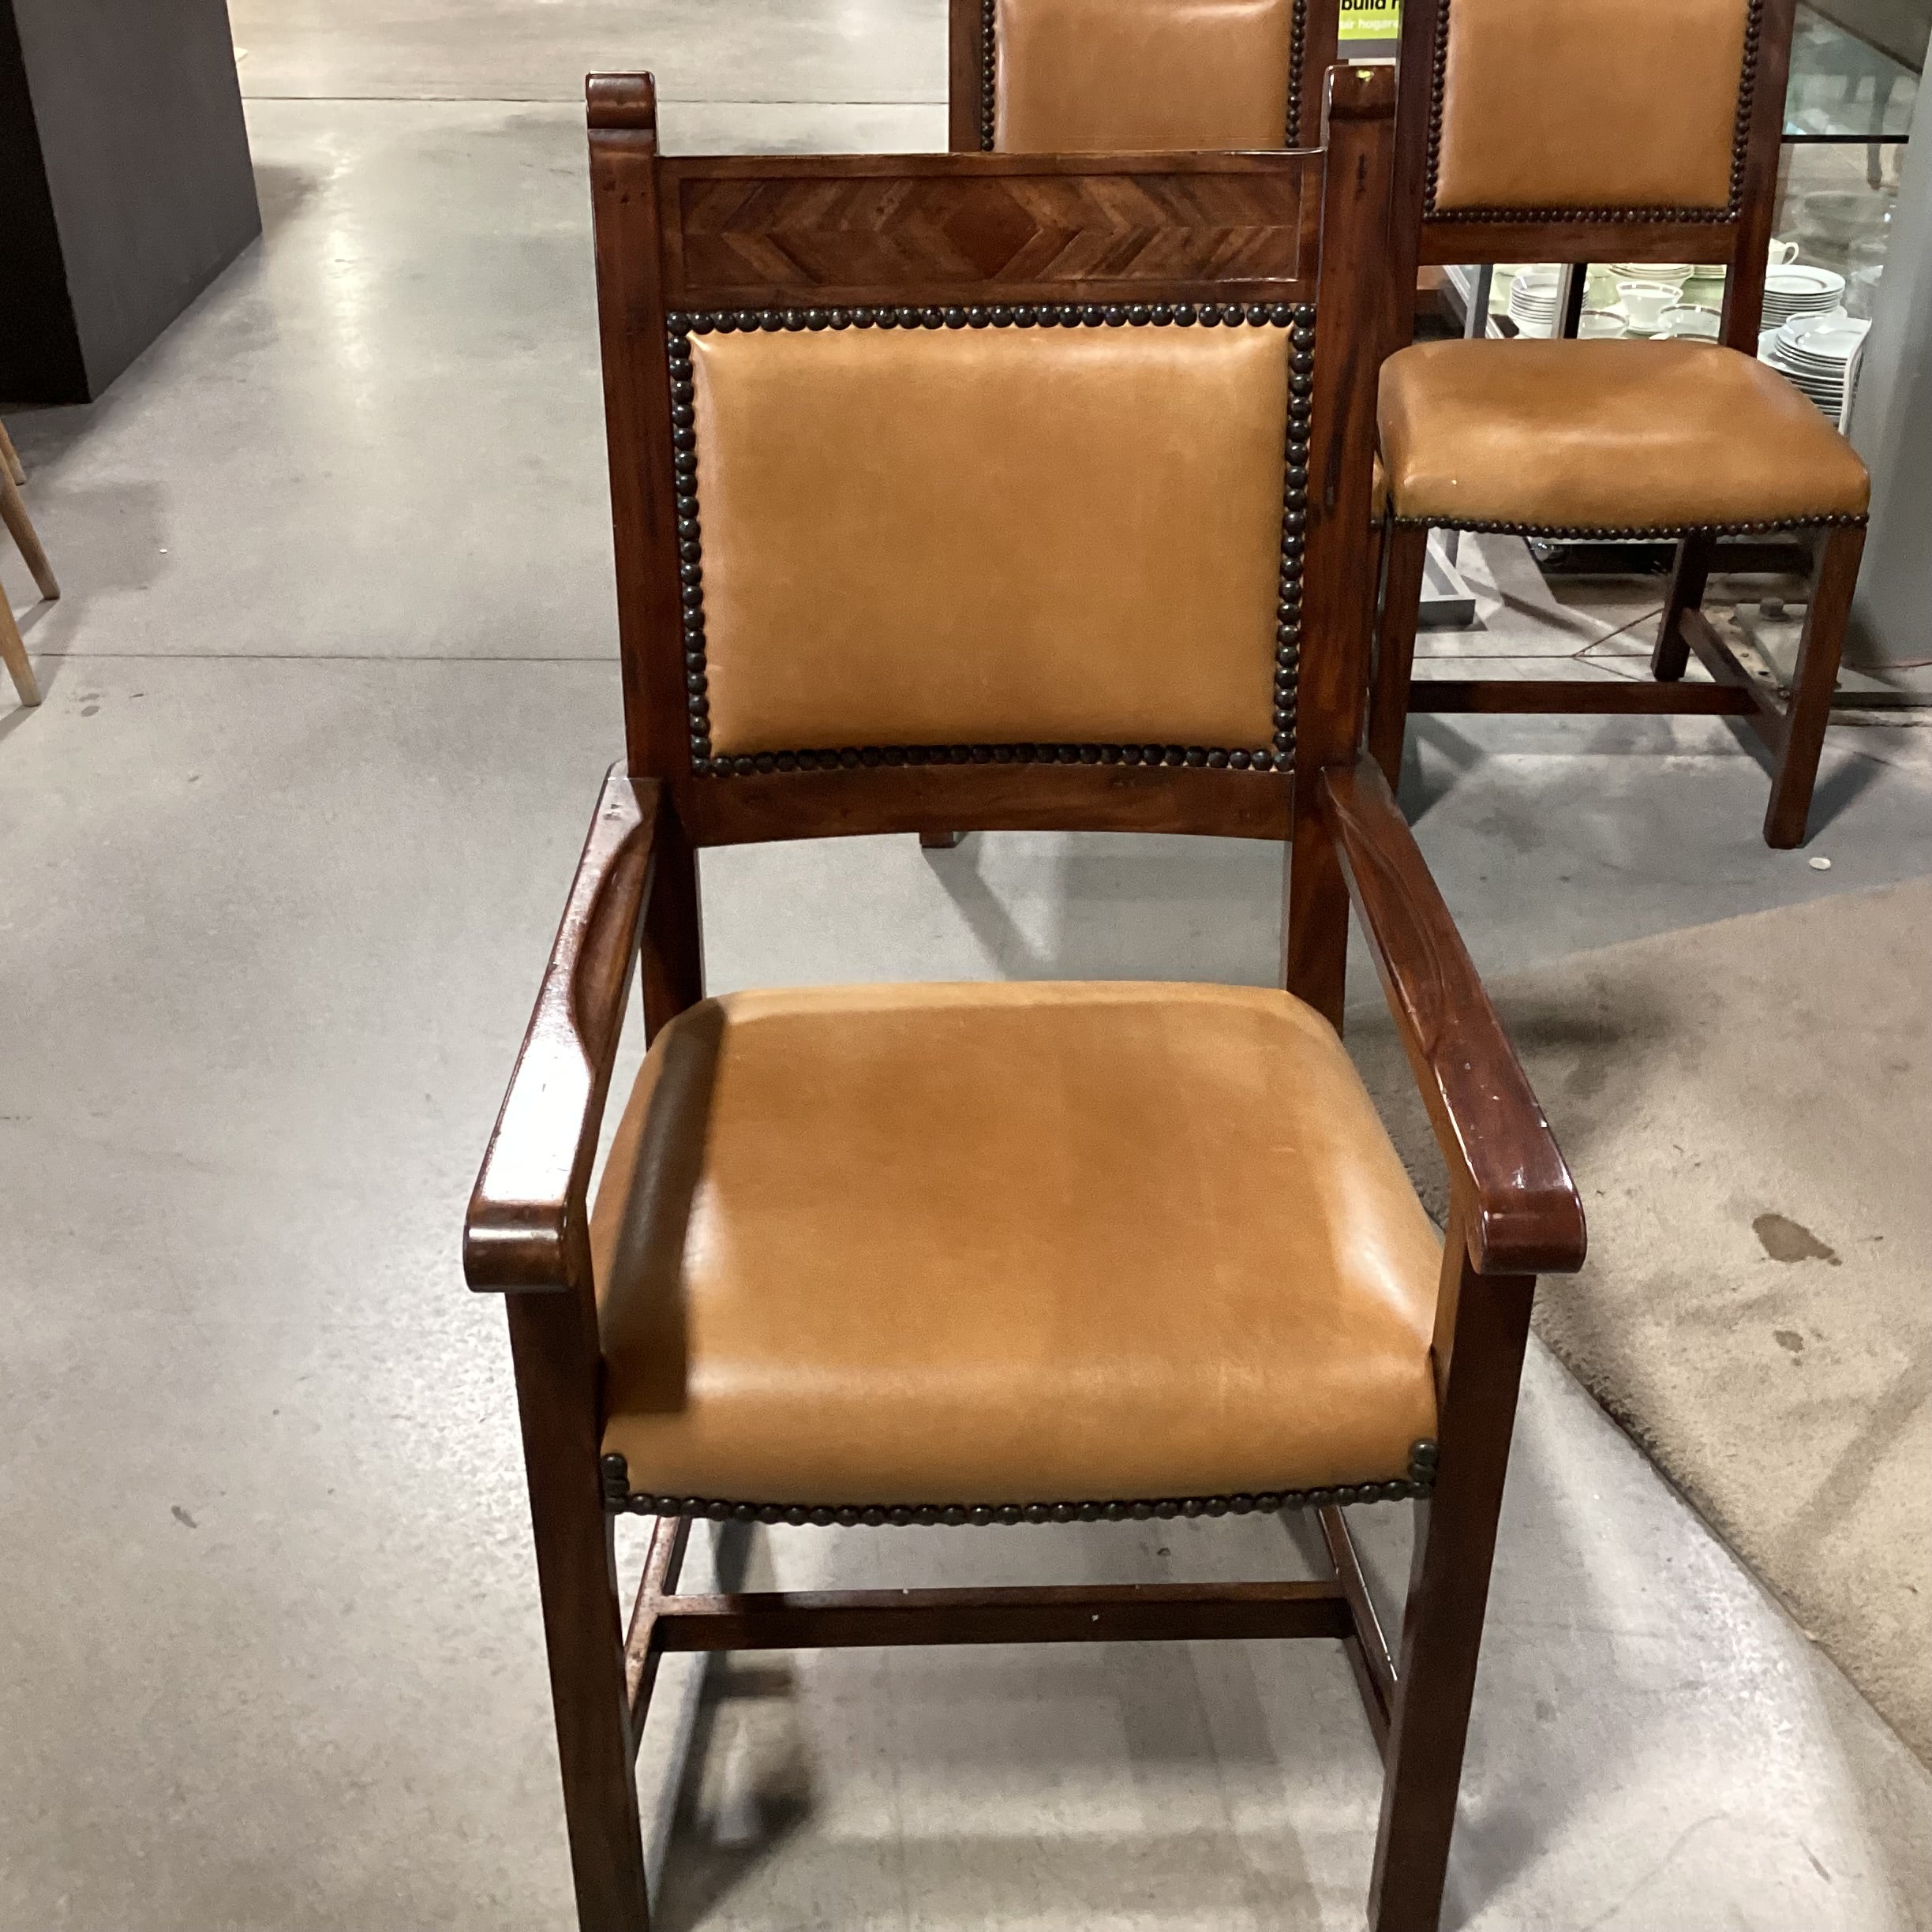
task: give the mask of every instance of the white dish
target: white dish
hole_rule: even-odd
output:
[[[1848,317],[1840,309],[1817,315],[1796,317],[1783,325],[1779,334],[1794,347],[1836,359],[1845,359],[1870,330],[1870,320]]]
[[[1768,270],[1764,283],[1767,300],[1825,294],[1836,297],[1843,293],[1846,279],[1837,271],[1811,265],[1795,264]]]
[[[1699,305],[1680,305],[1666,310],[1660,320],[1659,332],[1666,338],[1716,342],[1720,332],[1720,317],[1716,311]]]

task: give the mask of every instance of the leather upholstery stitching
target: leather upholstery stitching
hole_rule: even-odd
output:
[[[1740,219],[1760,51],[1763,0],[1749,0],[1728,201],[1723,209],[1675,207],[1522,208],[1480,207],[1439,211],[1436,204],[1451,0],[1441,0],[1433,51],[1423,215],[1425,221],[1515,224],[1642,223],[1734,223]]]
[[[603,1494],[607,1512],[817,1526],[953,1526],[1084,1522],[1278,1512],[1290,1508],[1316,1508],[1424,1498],[1432,1492],[1437,1462],[1436,1443],[1425,1438],[1412,1446],[1408,1470],[1404,1477],[1316,1489],[1192,1498],[1023,1504],[809,1507],[653,1496],[631,1492],[627,1459],[620,1453],[601,1457]]]
[[[672,402],[674,489],[691,771],[695,777],[725,777],[777,772],[946,764],[1045,763],[1206,767],[1263,773],[1293,769],[1312,389],[1313,305],[1225,304],[973,306],[737,310],[672,315],[666,319]],[[1026,743],[918,746],[846,746],[714,757],[710,737],[691,335],[716,332],[900,328],[1192,326],[1276,326],[1292,328],[1274,682],[1273,740],[1267,748],[1162,745]]]
[[[997,115],[997,58],[995,45],[997,0],[982,0],[980,92],[979,107],[979,145],[982,152],[990,152],[994,150]],[[1292,14],[1289,83],[1284,144],[1291,148],[1299,145],[1302,90],[1305,62],[1308,0],[1294,0]]]

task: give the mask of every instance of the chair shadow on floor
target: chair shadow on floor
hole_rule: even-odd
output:
[[[1278,1794],[1288,1823],[1279,1833],[1233,1830],[1221,1815],[1229,1770],[1265,1792],[1296,1777],[1297,1724],[1312,1682],[1327,1685],[1323,1702],[1353,1746],[1343,1774],[1359,1777],[1364,1823],[1346,1834],[1365,1862],[1377,1773],[1373,1746],[1337,1656],[1322,1646],[1031,1646],[1017,1651],[855,1653],[854,1676],[818,1674],[784,1653],[695,1660],[697,1683],[676,1699],[684,1719],[654,1803],[649,1770],[642,1796],[659,1870],[652,1924],[661,1932],[779,1922],[774,1896],[838,1900],[856,1923],[896,1915],[908,1893],[931,1902],[937,1922],[1079,1923],[1089,1919],[1187,1922],[1204,1903],[1234,1923],[1313,1926],[1322,1920],[1321,1896],[1307,1866],[1294,1795]],[[1054,1539],[1041,1557],[1069,1578],[1115,1571],[1125,1560],[1118,1526],[1024,1531]],[[760,1530],[732,1524],[719,1535],[717,1587],[732,1590],[771,1583]],[[1034,1791],[1050,1807],[1058,1792],[1074,1793],[1074,1816],[1028,1837],[975,1815],[984,1805],[1026,1807]],[[1121,1783],[1136,1812],[1159,1814],[1157,1792],[1179,1783],[1215,1820],[1119,1829]],[[934,1552],[915,1533],[835,1531],[840,1537],[878,1537],[882,1556],[920,1582]],[[1251,1530],[1285,1530],[1275,1566],[1285,1574],[1312,1574],[1322,1563],[1320,1540],[1256,1517]],[[1094,1796],[1095,1752],[1112,1767],[1105,1795]],[[934,1793],[958,1794],[957,1811],[947,1800],[934,1826]],[[1092,1829],[1076,1814],[1091,1800]]]
[[[1419,823],[1454,791],[1458,783],[1485,762],[1490,752],[1464,736],[1443,717],[1412,713],[1404,747],[1398,797],[1412,825]],[[1825,762],[1813,796],[1807,847],[1814,844],[1884,774],[1884,765],[1846,743],[1847,730],[1844,727],[1835,735],[1827,734]],[[1769,748],[1739,718],[1721,719],[1728,736],[1769,779],[1776,762]]]
[[[1884,774],[1883,763],[1844,743],[1842,732],[1836,742],[1828,732],[1823,764],[1814,791],[1806,848],[1810,848]],[[1769,777],[1775,767],[1769,749],[1739,720],[1726,720],[1735,739]]]
[[[1081,833],[1066,835],[1050,862],[1052,895],[1061,922],[1045,944],[1030,938],[1013,915],[1009,874],[988,872],[987,836],[971,836],[957,849],[927,853],[927,862],[998,975],[1014,980],[1127,978],[1239,984],[1272,983],[1279,953],[1282,847],[1274,842]],[[1197,917],[1186,917],[1181,898],[1199,908]]]
[[[1458,780],[1476,769],[1487,758],[1488,752],[1439,717],[1427,714],[1413,714],[1405,743],[1398,791],[1399,801],[1412,825],[1419,823],[1453,790]],[[1426,760],[1422,753],[1425,746],[1436,755]]]

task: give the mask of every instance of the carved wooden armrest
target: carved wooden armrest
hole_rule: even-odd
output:
[[[1523,1275],[1575,1271],[1586,1252],[1584,1215],[1574,1184],[1540,1106],[1425,863],[1377,765],[1365,757],[1352,767],[1324,768],[1317,778],[1319,809],[1332,836],[1354,907],[1372,951],[1391,1011],[1461,1200],[1470,1265],[1480,1273]]]
[[[555,1290],[588,1286],[584,1249],[587,1186],[649,893],[659,788],[655,781],[631,780],[615,766],[605,780],[530,1024],[470,1200],[464,1229],[463,1264],[469,1286],[478,1290]]]

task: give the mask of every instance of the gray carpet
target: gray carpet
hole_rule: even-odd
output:
[[[1932,882],[1920,881],[1623,944],[1493,983],[1492,989],[1582,1188],[1589,1222],[1591,1258],[1582,1275],[1543,1285],[1537,1320],[1542,1336],[1845,1671],[1922,1759],[1932,1763]],[[1432,1144],[1380,1007],[1350,1016],[1350,1043],[1418,1178],[1441,1193]]]

